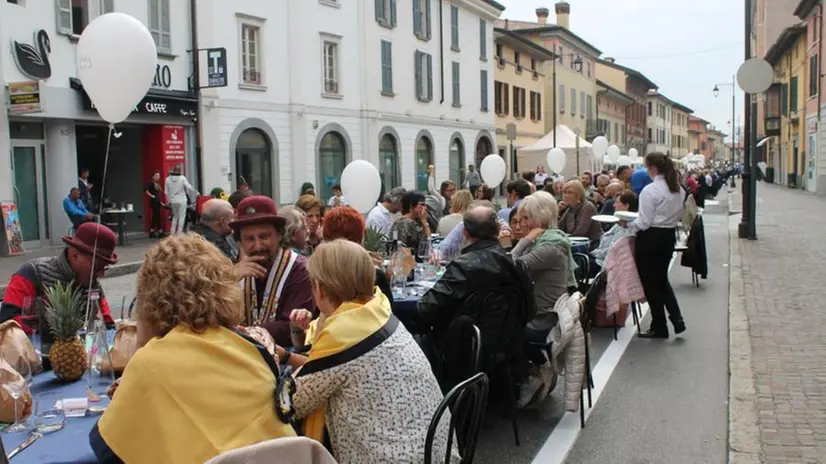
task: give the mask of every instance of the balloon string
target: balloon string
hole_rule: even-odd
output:
[[[85,327],[88,331],[91,314],[91,308],[92,290],[95,280],[95,267],[98,249],[98,240],[102,216],[102,209],[103,205],[108,166],[112,136],[115,132],[114,125],[109,123],[109,129],[107,137],[103,174],[101,184],[100,194],[101,208],[97,217],[97,223],[99,227],[96,230],[91,263],[89,285],[87,293],[87,302],[85,322]],[[100,303],[95,317],[100,316],[102,321],[102,311]]]

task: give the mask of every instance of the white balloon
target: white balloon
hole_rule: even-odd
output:
[[[632,164],[632,159],[628,156],[620,156],[617,161],[618,166],[619,165],[628,165]]]
[[[497,154],[490,154],[483,159],[480,168],[480,172],[483,182],[491,187],[495,187],[502,183],[505,178],[506,172],[506,165],[504,159]]]
[[[343,171],[341,177],[341,183],[342,193],[348,204],[362,213],[368,213],[376,203],[381,193],[381,180],[379,172],[370,162],[363,160],[354,160],[347,165]]]
[[[566,153],[559,147],[550,149],[547,155],[547,161],[549,169],[550,169],[559,175],[563,170],[566,163]]]
[[[638,156],[638,150],[635,148],[631,148],[628,153],[628,157],[632,160],[636,159]]]
[[[607,155],[609,159],[612,163],[616,163],[620,157],[621,153],[620,149],[619,147],[615,145],[611,145],[607,150]]]
[[[123,13],[109,13],[95,18],[83,31],[77,45],[77,73],[85,91],[102,118],[111,123],[119,123],[127,118],[149,89],[154,77],[157,58],[157,52],[154,40],[145,26],[135,18]]]
[[[609,143],[606,137],[602,136],[598,136],[591,142],[594,155],[599,158],[606,154],[608,149]]]

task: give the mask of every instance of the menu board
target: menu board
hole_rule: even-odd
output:
[[[16,255],[24,253],[22,233],[17,208],[15,202],[0,202],[0,210],[2,210],[2,215],[9,255]]]

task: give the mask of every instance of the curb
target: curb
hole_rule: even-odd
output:
[[[736,196],[730,193],[728,202],[730,255],[729,266],[730,273],[729,292],[729,395],[728,422],[729,445],[728,464],[760,464],[762,451],[756,404],[757,400],[752,363],[752,350],[749,329],[748,316],[745,306],[745,297],[742,270],[742,258],[740,252],[740,240],[737,234],[739,211],[733,211],[731,197]]]
[[[133,262],[115,265],[108,268],[106,273],[105,278],[112,278],[126,275],[136,273],[142,264],[142,260],[137,262]],[[0,285],[0,298],[2,298],[5,292],[6,285]]]

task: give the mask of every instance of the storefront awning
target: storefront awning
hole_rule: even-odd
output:
[[[150,89],[143,99],[138,103],[133,111],[133,114],[195,118],[198,112],[198,102],[197,98],[194,94],[189,92],[172,90]],[[86,111],[95,111],[94,107],[80,80],[76,78],[70,78],[70,88],[77,90],[81,93],[83,108]]]

